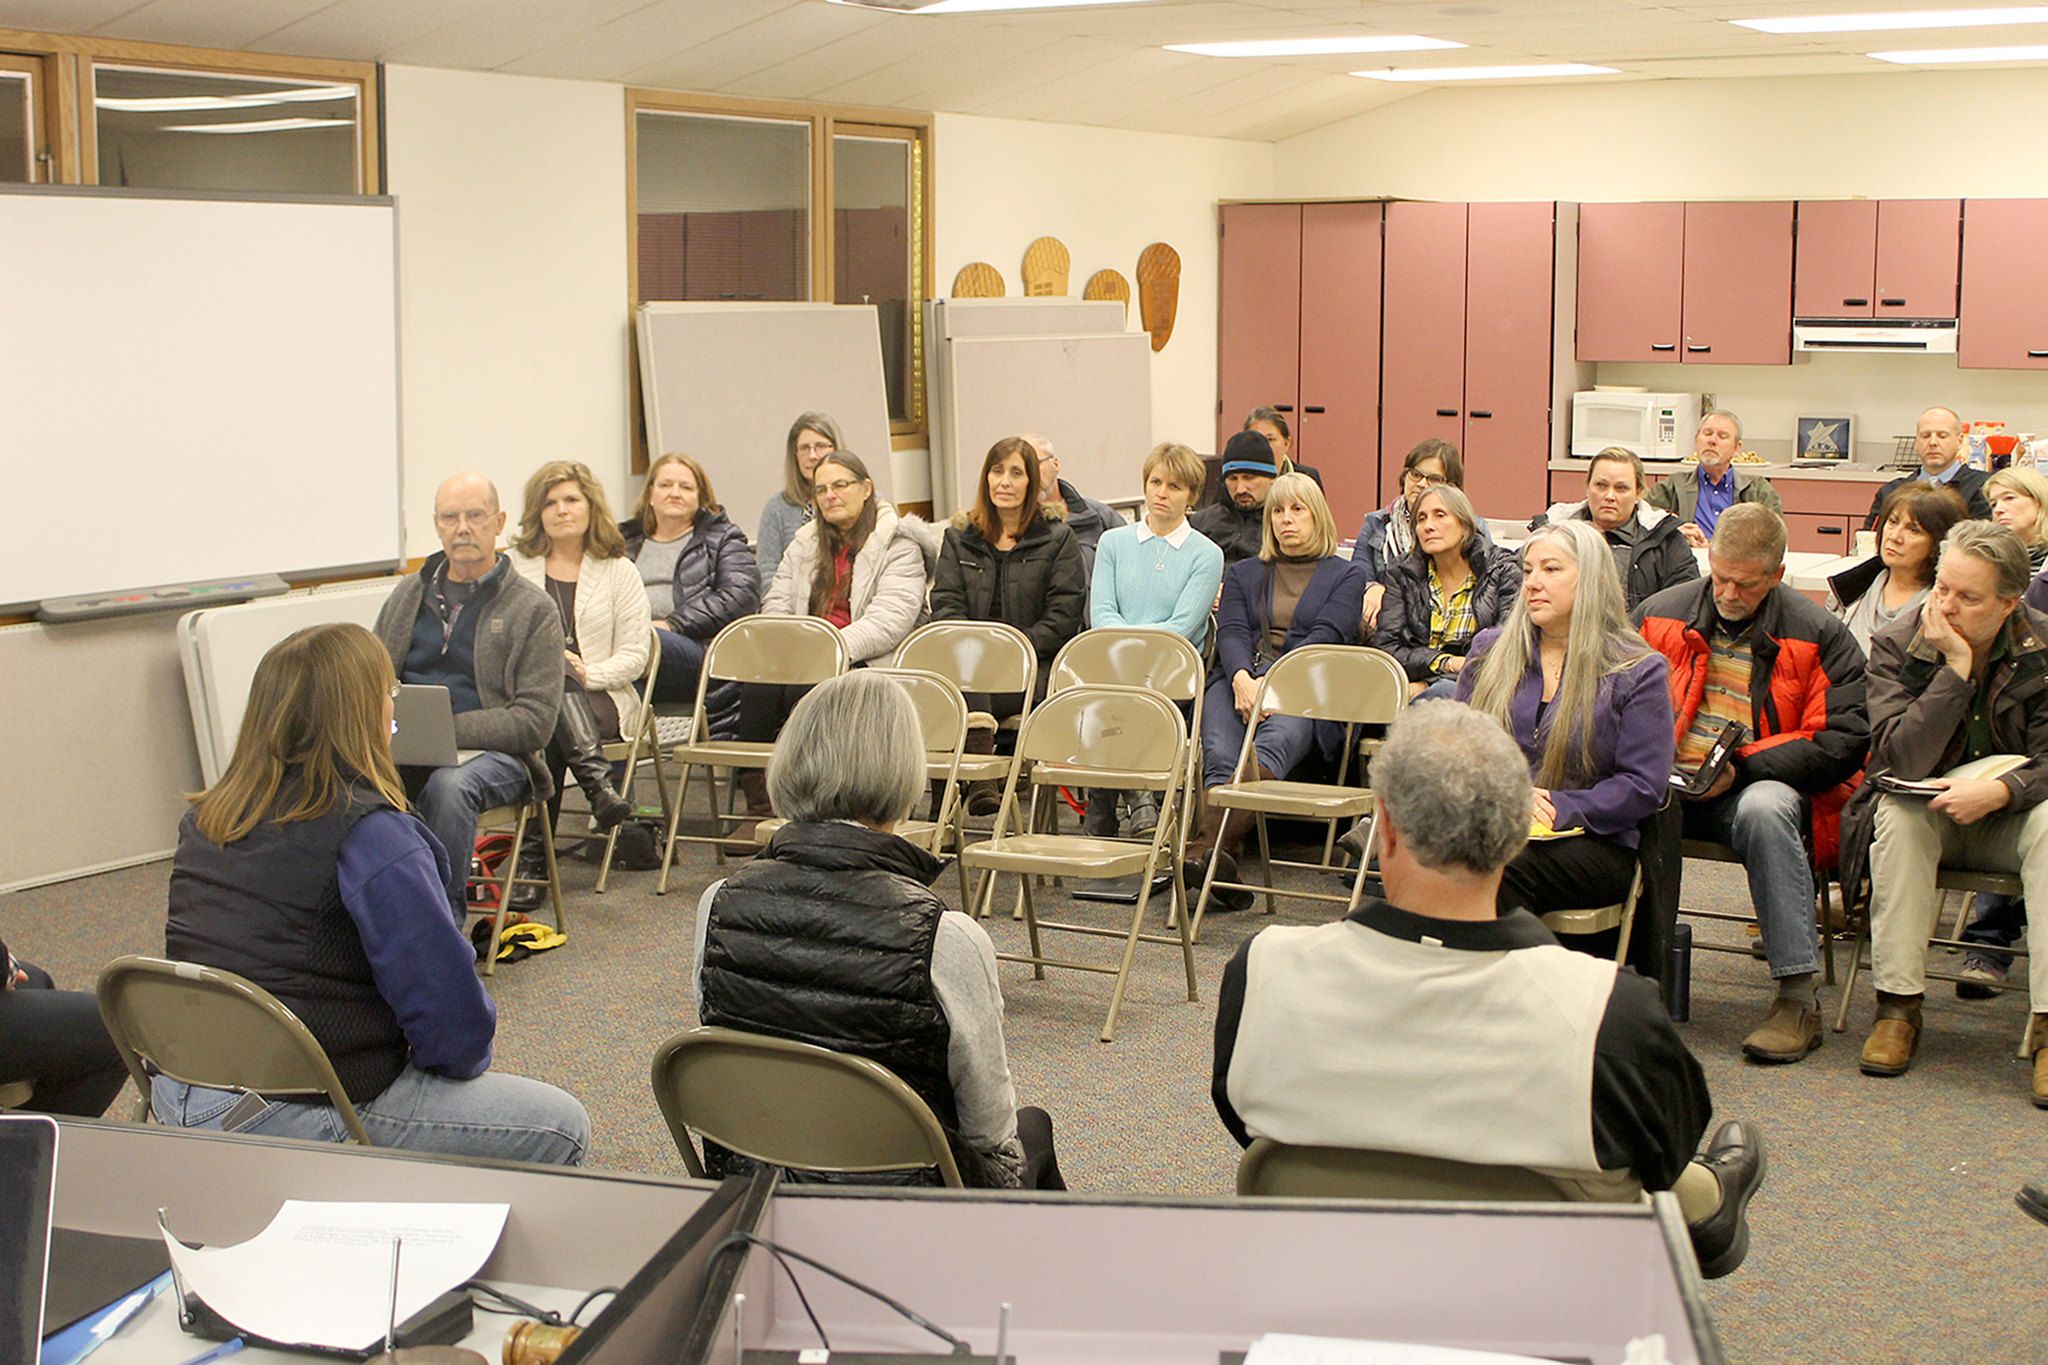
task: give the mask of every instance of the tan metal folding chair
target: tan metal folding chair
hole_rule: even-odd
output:
[[[1182,953],[1190,1002],[1198,998],[1187,916],[1175,914],[1176,936],[1141,932],[1155,877],[1166,872],[1176,911],[1185,904],[1179,873],[1182,822],[1178,808],[1188,750],[1186,723],[1178,708],[1158,692],[1130,687],[1076,686],[1050,696],[1027,717],[1020,732],[993,839],[965,846],[960,857],[969,868],[1017,875],[1031,952],[997,956],[1032,964],[1034,978],[1043,979],[1045,966],[1113,974],[1116,982],[1100,1039],[1111,1042],[1138,943],[1179,943]],[[1018,826],[1019,788],[1027,771],[1033,788],[1098,787],[1159,792],[1161,816],[1151,841],[1145,843],[1052,833],[1007,833]],[[1075,880],[1111,880],[1137,876],[1140,888],[1127,930],[1038,919],[1030,879],[1055,875]],[[1123,939],[1123,952],[1118,965],[1049,958],[1043,954],[1041,929]],[[981,885],[981,911],[985,915],[997,879],[991,874]]]
[[[21,1081],[0,1084],[0,1111],[14,1110],[29,1102],[33,1096],[34,1086],[32,1082]]]
[[[661,650],[659,631],[650,629],[649,661],[640,684],[641,702],[632,735],[622,740],[605,743],[602,747],[603,756],[609,763],[625,765],[620,791],[632,799],[642,765],[652,764],[660,802],[659,810],[665,827],[670,806],[670,797],[662,766],[661,748],[658,741],[660,714],[653,698],[660,674]],[[597,894],[605,894],[622,824],[606,831],[604,851],[594,889]],[[641,809],[636,804],[635,816],[652,813]]]
[[[743,819],[719,811],[715,779],[708,774],[717,770],[766,769],[773,741],[714,740],[709,734],[708,690],[714,681],[795,686],[817,684],[844,672],[850,661],[839,630],[822,618],[806,616],[751,615],[728,624],[712,640],[701,666],[688,739],[670,752],[680,772],[670,809],[657,894],[666,894],[675,847],[682,842],[713,844],[722,862],[724,840],[718,836],[682,835],[679,826],[692,768],[707,768],[707,808],[715,827]]]
[[[1966,951],[1980,946],[1960,939],[1960,933],[1977,894],[2000,894],[2016,898],[2024,896],[2024,885],[2019,874],[1942,866],[1938,868],[1935,885],[1945,899],[1948,892],[1965,893],[1947,937],[1939,933],[1939,913],[1936,918],[1936,932],[1928,939],[1928,946]],[[1851,916],[1853,937],[1847,971],[1844,976],[1834,1032],[1845,1031],[1856,981],[1870,940],[1870,901],[1866,894],[1862,909]],[[1958,973],[1930,965],[1924,972],[1928,979],[1954,982],[1961,979]],[[1999,990],[2026,991],[2029,983],[2024,976],[1996,985]],[[1999,950],[2026,958],[2030,948],[2016,946]],[[2025,1033],[2018,1054],[2025,1060]],[[1851,899],[1846,888],[1843,895],[1845,907]]]
[[[150,1118],[152,1071],[193,1086],[267,1094],[325,1095],[355,1143],[371,1145],[357,1113],[323,1048],[299,1018],[273,995],[236,974],[191,963],[128,954],[109,963],[98,976],[97,995],[103,1021],[140,1094],[138,1121]]]
[[[496,908],[491,912],[492,932],[483,964],[484,975],[493,976],[513,886],[545,885],[557,931],[567,934],[552,823],[545,802],[530,801],[488,809],[478,816],[477,833],[510,832],[513,849],[502,862],[496,875],[471,879],[477,883],[497,887]],[[528,828],[539,828],[546,872],[544,877],[522,877],[517,872],[519,857]]]
[[[1076,685],[1117,685],[1147,688],[1190,708],[1189,731],[1190,750],[1185,765],[1185,791],[1181,806],[1184,842],[1193,813],[1201,769],[1200,733],[1207,666],[1191,644],[1178,633],[1160,628],[1110,627],[1087,630],[1068,642],[1055,657],[1048,674],[1048,695]]]
[[[697,1027],[670,1038],[659,1047],[652,1062],[653,1092],[689,1174],[702,1179],[706,1173],[691,1136],[693,1132],[735,1153],[771,1165],[820,1172],[866,1174],[934,1168],[945,1186],[959,1189],[963,1183],[945,1133],[925,1102],[893,1072],[875,1062],[813,1045],[716,1027]]]
[[[1646,1197],[1641,1185],[1629,1172],[1569,1172],[1527,1167],[1480,1165],[1444,1158],[1374,1150],[1285,1145],[1260,1137],[1243,1153],[1237,1169],[1236,1190],[1239,1195],[1320,1199],[1336,1198],[1492,1202],[1640,1202]]]
[[[1816,889],[1816,928],[1823,959],[1824,979],[1829,986],[1836,982],[1833,934],[1828,922],[1832,905],[1828,874],[1816,867],[1813,874]],[[1685,838],[1681,847],[1681,858],[1740,865],[1743,859],[1731,846],[1717,841]],[[1745,924],[1755,929],[1759,924],[1755,914],[1696,909],[1680,905],[1678,914],[1684,917]],[[1748,955],[1752,951],[1748,944],[1717,943],[1695,940],[1693,950],[1731,953]]]
[[[1566,936],[1585,935],[1619,929],[1615,961],[1624,963],[1632,934],[1633,922],[1643,883],[1642,867],[1638,860],[1629,891],[1622,902],[1607,906],[1553,911],[1541,914],[1540,919],[1554,934]]]
[[[1017,716],[999,723],[990,712],[970,711],[968,729],[993,734],[1018,727],[1033,705],[1039,664],[1035,647],[1022,630],[1003,622],[952,620],[929,623],[914,630],[897,649],[891,661],[892,668],[929,670],[953,681],[963,694],[1022,694],[1022,709]],[[1009,771],[1010,759],[992,754],[964,754],[958,774],[961,783],[1000,782]],[[965,825],[966,813],[964,800],[954,813],[953,845],[958,847]]]
[[[1262,679],[1231,782],[1206,792],[1204,800],[1227,811],[1255,813],[1265,884],[1216,882],[1217,852],[1212,848],[1195,911],[1195,938],[1215,885],[1264,894],[1266,913],[1274,913],[1276,897],[1284,896],[1345,904],[1348,912],[1359,904],[1377,840],[1377,805],[1371,787],[1346,785],[1353,743],[1347,742],[1336,785],[1285,780],[1244,780],[1247,770],[1255,771],[1255,739],[1260,724],[1272,714],[1357,725],[1390,725],[1408,702],[1407,677],[1398,662],[1381,650],[1357,646],[1315,645],[1298,648],[1281,656]],[[1322,862],[1280,861],[1283,866],[1323,872],[1346,871],[1330,861],[1339,820],[1368,818],[1372,820],[1348,897],[1325,892],[1275,888],[1267,816],[1326,821],[1327,833]]]

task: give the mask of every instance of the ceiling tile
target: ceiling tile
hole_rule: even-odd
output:
[[[251,41],[262,50],[309,56],[370,60],[381,59],[386,52],[425,33],[486,9],[490,0],[341,0]]]
[[[951,78],[923,92],[919,101],[930,101],[934,108],[956,112],[980,112],[1001,115],[1004,102],[1016,94],[1078,71],[1099,67],[1123,55],[1129,48],[1099,39],[1065,38],[1007,62],[994,74],[979,73]]]
[[[822,45],[892,22],[893,18],[852,7],[814,4],[795,4],[723,33],[677,44],[662,60],[644,62],[626,70],[624,79],[633,84],[658,83],[682,88],[712,90],[814,46]]]
[[[407,64],[491,70],[589,29],[600,27],[648,5],[648,0],[578,0],[572,7],[557,0],[499,0],[486,9],[452,22],[388,50],[386,60]]]
[[[109,23],[146,7],[146,0],[0,0],[0,27],[65,34],[89,33]]]
[[[973,73],[993,73],[1012,60],[1053,45],[1059,40],[996,25],[956,33],[943,46],[818,91],[815,98],[826,101],[917,107],[915,98],[946,79]]]
[[[895,63],[929,57],[950,42],[958,42],[960,34],[942,25],[891,22],[876,25],[827,44],[807,48],[753,72],[724,83],[718,88],[729,93],[784,98],[813,98],[818,91],[875,73]]]
[[[506,64],[499,69],[526,74],[589,79],[620,79],[627,71],[647,65],[653,55],[678,53],[694,42],[716,37],[788,6],[789,0],[657,0],[607,23],[582,29]]]
[[[228,49],[244,48],[330,4],[331,0],[153,0],[139,8],[130,0],[125,7],[133,11],[120,20],[120,36],[125,39]],[[81,9],[86,7],[74,4],[64,8]]]

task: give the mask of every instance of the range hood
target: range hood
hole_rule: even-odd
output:
[[[1957,347],[1957,323],[1949,319],[1795,319],[1793,335],[1795,350],[1872,353],[1955,354]]]

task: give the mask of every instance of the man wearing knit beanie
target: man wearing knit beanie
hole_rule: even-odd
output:
[[[1262,433],[1246,430],[1232,436],[1224,449],[1222,468],[1224,499],[1190,516],[1192,526],[1220,546],[1227,566],[1259,555],[1262,535],[1265,498],[1279,472],[1271,444]]]

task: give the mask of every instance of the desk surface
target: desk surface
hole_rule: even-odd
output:
[[[1012,1350],[1025,1365],[1092,1360],[1207,1365],[1268,1331],[1404,1340],[1619,1361],[1630,1337],[1661,1331],[1674,1363],[1721,1359],[1677,1206],[1666,1194],[1645,1205],[1440,1205],[811,1189],[777,1194],[761,1233],[847,1271],[991,1351],[1000,1303],[1013,1304]],[[505,1201],[514,1209],[483,1277],[502,1284],[545,1285],[546,1306],[570,1308],[586,1289],[623,1283],[711,1193],[709,1182],[449,1162],[431,1157],[97,1122],[64,1122],[59,1145],[58,1226],[129,1236],[153,1236],[156,1208],[167,1207],[181,1236],[228,1243],[255,1235],[285,1197]],[[938,1343],[842,1285],[805,1272],[806,1289],[838,1348],[934,1349]],[[755,1253],[744,1274],[749,1346],[813,1344],[795,1299]],[[204,1345],[177,1332],[172,1305],[159,1301],[97,1357],[108,1364],[188,1361]],[[471,1344],[495,1363],[509,1319],[483,1315]],[[1563,1292],[1544,1266],[1562,1266],[1598,1293]]]

